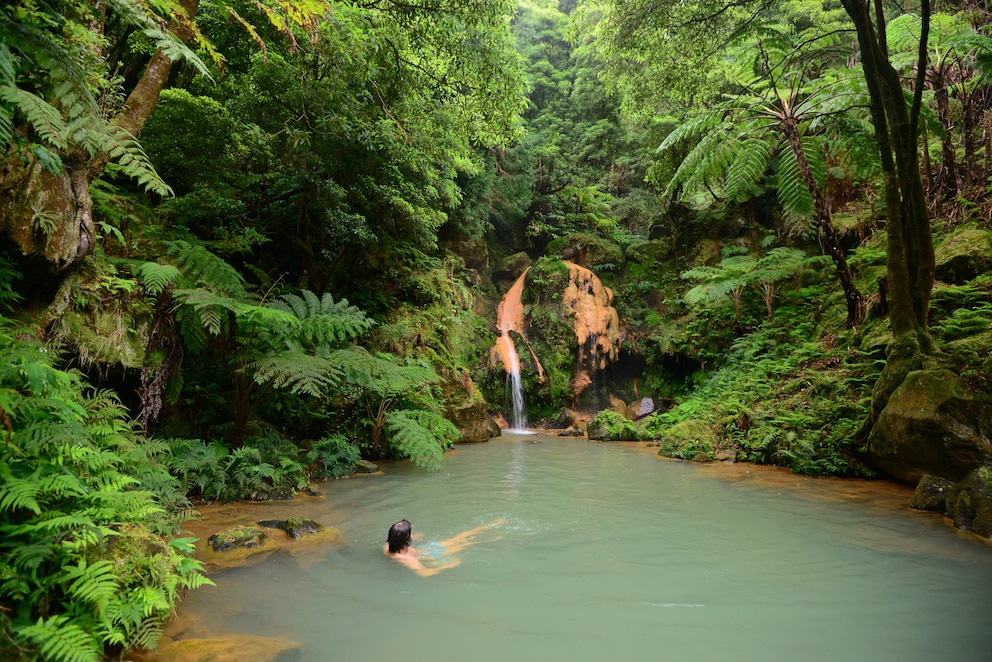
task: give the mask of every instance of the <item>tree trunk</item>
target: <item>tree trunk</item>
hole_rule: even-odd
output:
[[[807,188],[811,193],[817,218],[819,232],[825,247],[835,266],[835,271],[844,292],[847,308],[846,328],[855,328],[862,322],[866,308],[866,301],[854,282],[854,277],[832,223],[832,218],[801,143],[796,118],[790,115],[781,120],[780,125],[785,134]]]
[[[893,339],[888,349],[886,366],[873,391],[872,413],[862,432],[869,431],[894,390],[900,385],[908,372],[922,364],[922,355],[937,352],[928,330],[929,302],[934,281],[935,261],[931,230],[918,161],[919,118],[926,67],[930,9],[929,0],[921,0],[922,24],[916,82],[912,106],[908,108],[899,74],[889,63],[885,34],[883,1],[875,0],[872,8],[867,0],[842,0],[842,4],[856,26],[863,70],[870,96],[870,109],[883,170],[887,226],[887,289]]]
[[[109,154],[101,153],[91,158],[80,150],[63,156],[63,168],[59,176],[44,172],[35,159],[23,163],[24,154],[12,151],[7,154],[0,172],[0,233],[8,233],[24,254],[36,254],[63,268],[82,259],[91,253],[95,244],[95,230],[92,217],[93,205],[89,190],[90,183],[102,173],[109,160]],[[137,137],[155,106],[168,77],[172,62],[160,49],[155,54],[120,112],[111,122]],[[168,29],[185,41],[192,33],[192,23],[200,0],[181,0],[180,4],[187,18],[173,20]],[[91,25],[91,29],[98,32],[102,26]]]
[[[934,67],[930,73],[931,85],[934,91],[938,119],[943,129],[943,135],[941,139],[941,165],[936,180],[938,194],[945,199],[951,199],[955,197],[958,191],[958,172],[952,135],[953,129],[947,80],[942,70]]]

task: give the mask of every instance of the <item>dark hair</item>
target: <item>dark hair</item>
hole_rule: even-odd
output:
[[[397,553],[402,551],[410,545],[412,533],[412,526],[410,522],[404,519],[392,525],[389,530],[387,537],[388,549],[390,553]]]

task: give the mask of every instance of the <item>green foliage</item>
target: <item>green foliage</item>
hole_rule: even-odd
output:
[[[609,441],[629,441],[638,439],[641,435],[636,428],[634,423],[618,412],[611,410],[600,410],[588,424],[587,430],[590,439]]]
[[[152,491],[136,489],[151,472],[128,464],[124,458],[135,458],[132,425],[116,397],[106,392],[89,392],[79,375],[55,370],[41,345],[17,339],[6,321],[0,329],[0,414],[7,434],[0,455],[0,600],[10,608],[0,620],[4,635],[0,650],[6,656],[9,644],[51,660],[99,659],[106,645],[126,650],[138,645],[153,645],[182,588],[204,584],[200,565],[164,543],[161,536],[170,534],[163,503],[179,501],[175,494],[162,500]],[[101,556],[108,540],[135,526],[159,528],[145,534],[151,545],[118,550],[119,564]],[[138,567],[152,563],[159,572],[142,576],[143,590],[130,590],[137,580],[124,569]]]
[[[425,410],[392,410],[385,414],[385,427],[390,434],[392,446],[403,456],[408,457],[418,466],[429,471],[438,471],[444,466],[444,453],[460,434],[453,424],[441,415]]]
[[[339,478],[352,474],[361,457],[358,447],[341,434],[333,434],[315,441],[305,455],[306,460],[311,468],[312,477],[318,479]]]

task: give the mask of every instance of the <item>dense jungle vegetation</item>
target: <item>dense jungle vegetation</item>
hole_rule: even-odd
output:
[[[315,480],[349,475],[361,459],[409,458],[426,470],[438,469],[452,444],[504,407],[505,372],[490,359],[499,297],[527,265],[528,340],[545,371],[523,370],[530,418],[554,426],[566,408],[594,415],[606,439],[652,439],[666,455],[690,459],[734,458],[817,475],[875,476],[881,472],[865,455],[867,441],[889,398],[912,369],[939,364],[976,398],[985,398],[992,369],[992,144],[990,15],[984,0],[825,0],[737,1],[559,0],[18,0],[0,13],[0,436],[0,658],[95,660],[154,644],[182,591],[208,582],[180,530],[198,502],[289,497]],[[562,259],[590,268],[612,291],[624,334],[619,356],[596,372],[590,389],[575,389],[577,342],[560,297],[568,275]],[[610,406],[646,395],[668,407],[634,422]]]

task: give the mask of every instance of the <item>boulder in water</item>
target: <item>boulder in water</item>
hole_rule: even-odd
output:
[[[914,494],[909,501],[909,507],[919,510],[945,513],[947,496],[954,488],[954,483],[944,478],[927,474],[921,478]]]
[[[940,369],[911,371],[890,397],[869,435],[868,461],[885,474],[904,483],[915,484],[927,473],[959,481],[978,466],[992,462],[992,407],[966,390],[951,371]]]
[[[965,530],[969,530],[980,536],[992,539],[992,463],[974,469],[961,483],[954,486],[947,498],[947,513],[954,521],[956,527]]]

